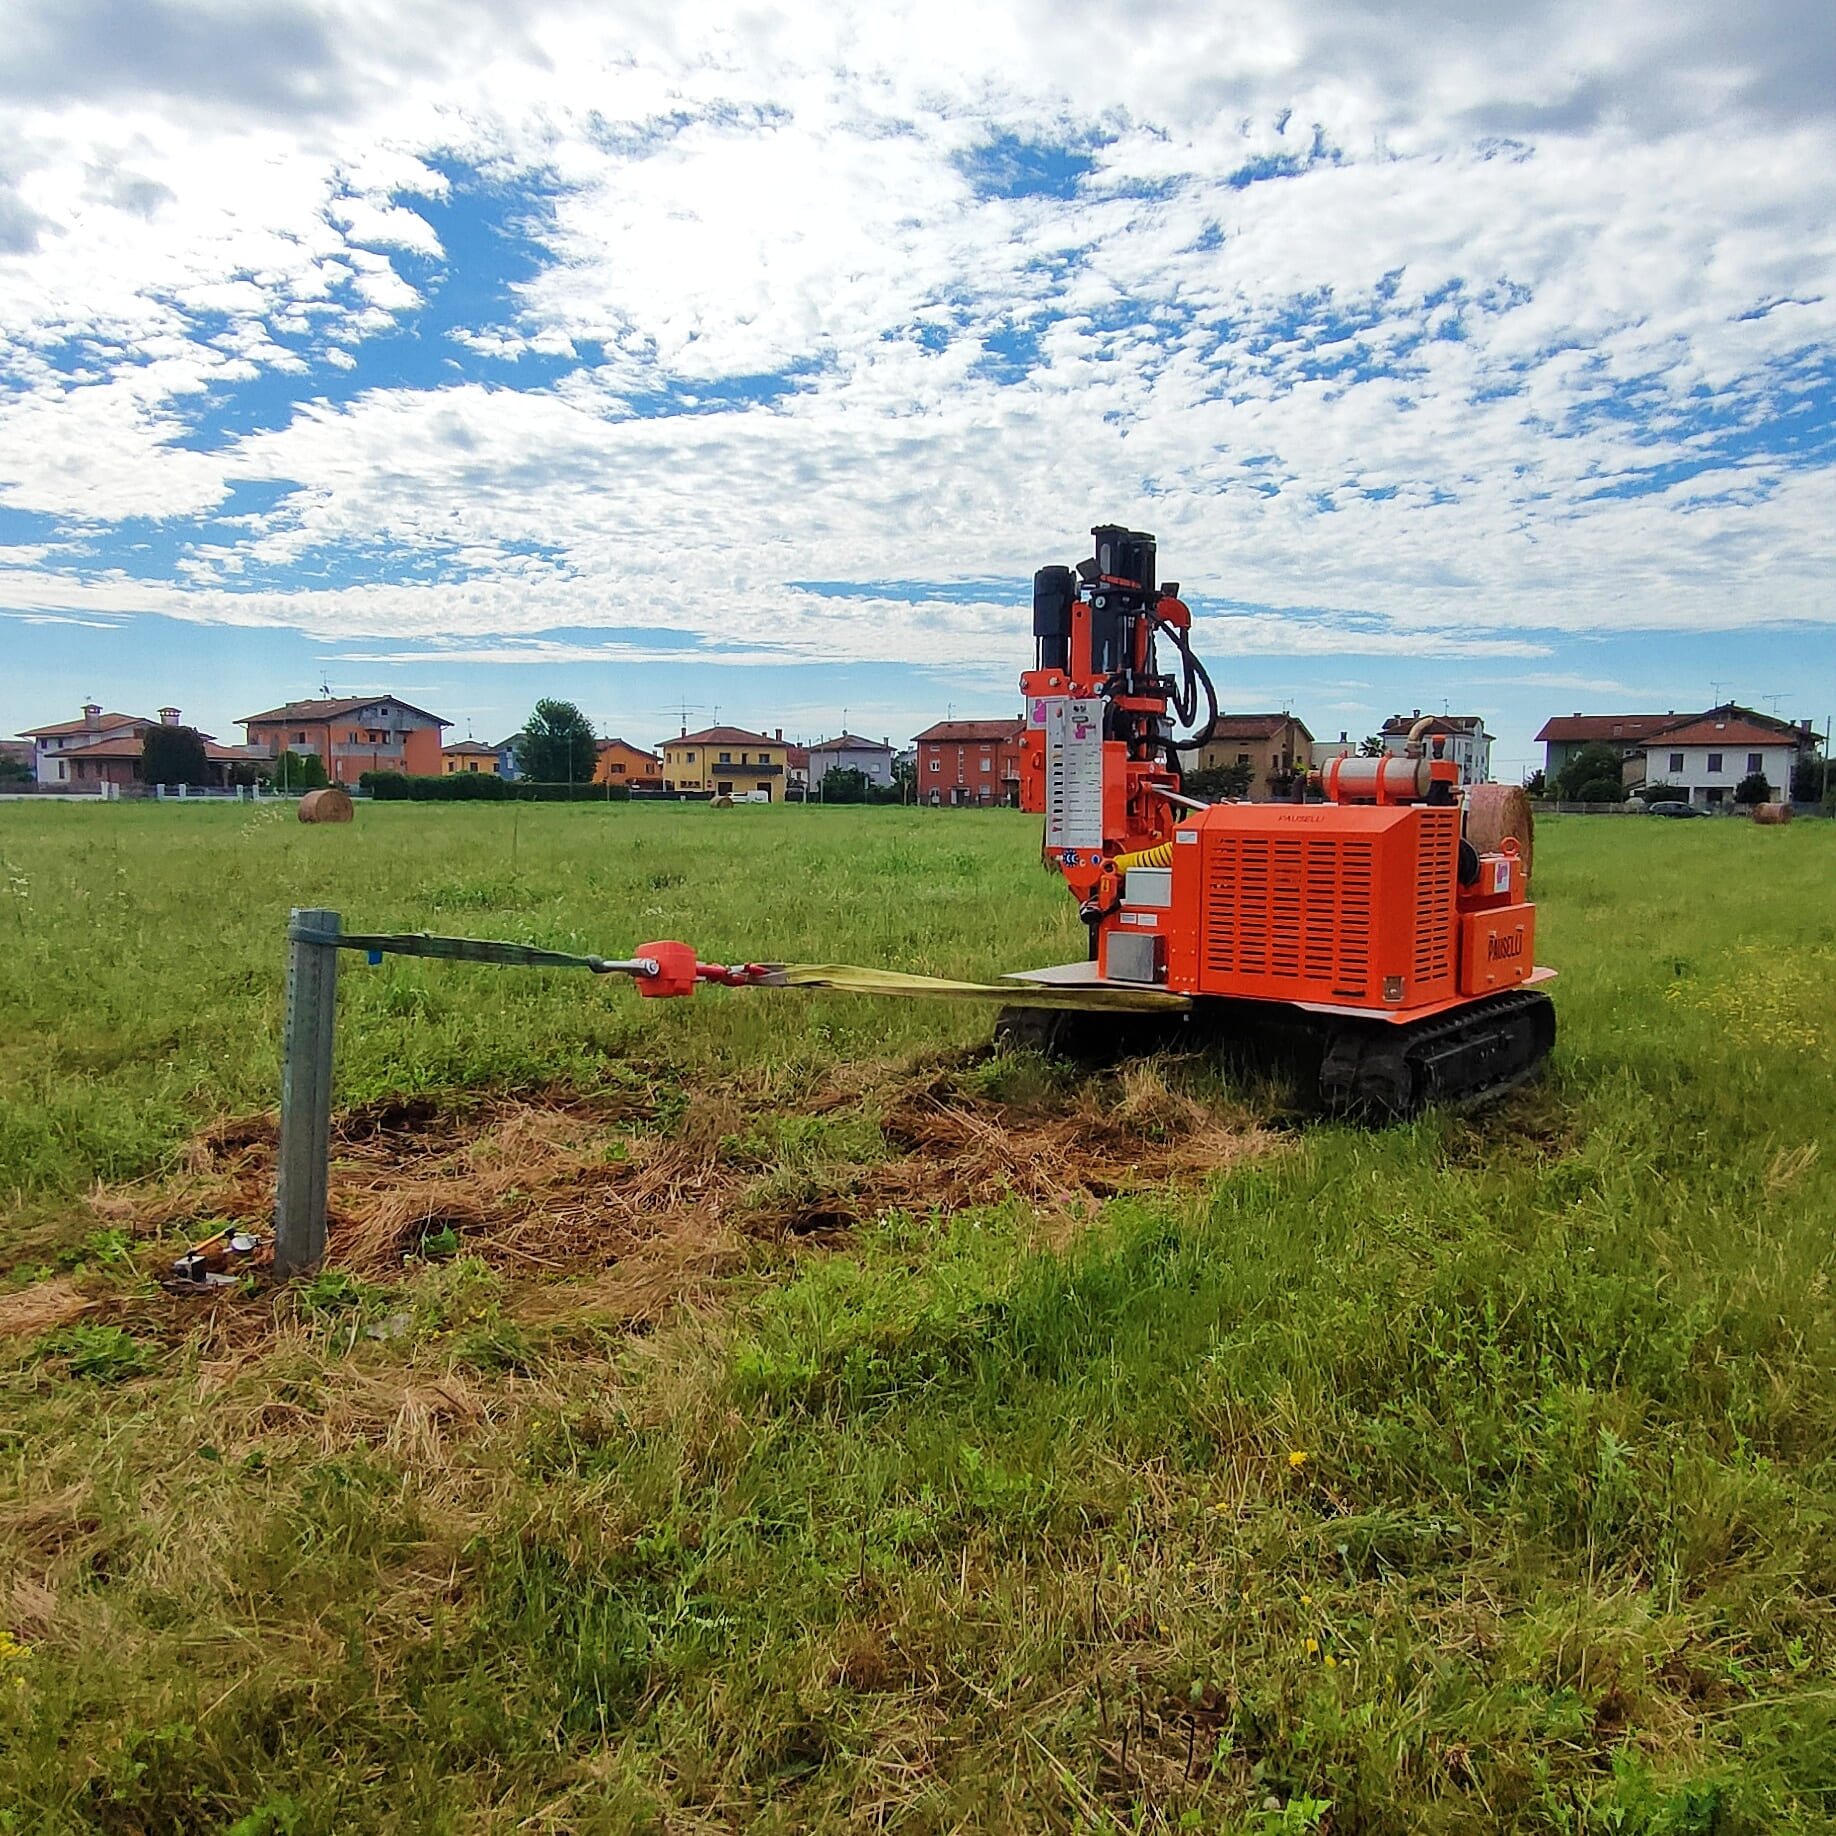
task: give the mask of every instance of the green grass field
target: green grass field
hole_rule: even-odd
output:
[[[0,1832],[693,1831],[1811,1831],[1836,1818],[1836,825],[1555,819],[1538,832],[1539,959],[1557,965],[1562,1038],[1547,1081],[1483,1115],[1372,1132],[1285,1120],[1281,1096],[1181,1062],[1084,1080],[1043,1061],[988,1056],[988,1011],[743,991],[652,1004],[586,976],[346,959],[341,1001],[337,1266],[304,1288],[207,1303],[164,1296],[151,1279],[191,1229],[263,1203],[263,1131],[214,1126],[273,1105],[287,907],[332,905],[353,929],[431,928],[614,954],[674,934],[713,957],[852,961],[977,977],[1082,953],[1071,902],[1037,864],[1037,820],[1001,812],[437,806],[366,807],[349,830],[303,828],[274,810],[0,806]]]

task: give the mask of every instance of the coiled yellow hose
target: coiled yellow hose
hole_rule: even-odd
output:
[[[1116,856],[1113,864],[1116,872],[1125,872],[1134,868],[1171,866],[1174,843],[1170,840],[1150,849]]]

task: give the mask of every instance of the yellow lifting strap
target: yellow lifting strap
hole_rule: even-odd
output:
[[[783,985],[868,995],[995,1001],[1020,1007],[1092,1011],[1180,1011],[1190,1007],[1189,997],[1165,989],[1025,983],[998,985],[965,982],[850,965],[826,964],[793,964],[774,969],[773,982],[781,976]]]

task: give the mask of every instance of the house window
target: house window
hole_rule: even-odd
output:
[[[980,761],[979,768],[982,773],[986,774],[991,771],[991,760],[984,756]]]
[[[716,786],[717,794],[731,796],[733,787],[731,782],[719,782]]]
[[[468,772],[477,773],[479,769],[479,765],[476,761],[472,761],[467,765]]]
[[[756,783],[755,787],[756,791],[765,793],[769,795],[771,787],[769,781]]]
[[[1723,755],[1718,752],[1712,752],[1707,755],[1707,771],[1711,774],[1721,774],[1723,767]]]
[[[684,761],[689,764],[694,764],[696,760],[696,755],[693,751],[689,751],[684,755]]]
[[[723,751],[718,756],[718,763],[724,765],[728,765],[732,762],[730,753]]]
[[[941,759],[934,755],[929,761],[929,770],[935,773],[941,771]]]
[[[1251,756],[1247,753],[1239,753],[1237,760],[1237,765],[1246,767],[1251,765]]]
[[[1747,773],[1751,775],[1760,773],[1763,769],[1763,761],[1762,754],[1756,752],[1747,754]]]
[[[610,767],[611,776],[620,776],[625,775],[626,767],[623,763],[615,762]]]
[[[1679,773],[1684,770],[1685,762],[1684,754],[1679,752],[1671,752],[1669,756],[1668,770],[1673,773]]]
[[[305,744],[308,735],[303,731],[296,731],[293,737],[294,743],[299,744]]]

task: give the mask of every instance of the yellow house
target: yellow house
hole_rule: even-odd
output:
[[[783,802],[788,750],[780,728],[773,738],[734,727],[717,726],[691,733],[685,731],[662,747],[665,790],[713,795],[752,796],[763,793],[773,802]]]
[[[476,773],[498,776],[498,749],[469,740],[448,745],[442,749],[443,774]]]

